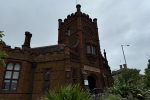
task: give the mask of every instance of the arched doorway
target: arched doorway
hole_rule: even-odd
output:
[[[92,94],[94,87],[95,89],[95,84],[96,82],[94,77],[90,76],[88,78],[89,88]]]

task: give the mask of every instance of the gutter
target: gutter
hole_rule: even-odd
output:
[[[32,63],[33,70],[32,79],[31,87],[30,96],[30,100],[31,100],[32,96],[33,89],[33,85],[34,75],[35,68],[37,65],[37,63],[33,62],[35,63]]]

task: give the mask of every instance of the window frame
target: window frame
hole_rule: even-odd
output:
[[[49,70],[45,72],[45,78],[45,82],[43,83],[47,82],[46,81],[49,81],[49,83],[50,84],[50,75],[50,71]],[[47,91],[49,90],[50,88],[49,89],[50,85],[49,85],[49,86],[48,89],[48,90],[46,88],[46,85],[44,84],[44,86],[44,90]],[[46,73],[49,72],[49,79],[46,79]]]
[[[96,46],[94,45],[92,45],[91,49],[92,47],[92,54],[96,55],[97,54],[96,51]],[[95,51],[94,49],[95,46]]]
[[[77,83],[77,69],[76,68],[72,68],[72,85],[78,84]],[[75,72],[75,78],[73,78],[73,72]],[[73,84],[73,80],[75,80],[75,84]]]
[[[43,89],[41,90],[45,91],[43,92],[48,91],[51,89],[51,78],[52,68],[44,68],[43,71]],[[46,72],[49,71],[50,72],[49,79],[49,89],[47,90],[45,88],[45,84]]]
[[[87,54],[88,54],[91,54],[91,46],[90,44],[87,44],[86,48],[87,48],[86,52],[87,50]],[[88,45],[90,48],[90,50],[89,48],[90,52],[88,53],[88,52]]]
[[[97,46],[96,45],[87,43],[86,46],[86,53],[89,54],[97,55]],[[88,53],[88,46],[90,46],[90,53]],[[94,48],[95,46],[95,53],[93,52]]]
[[[105,83],[105,86],[108,87],[109,87],[109,83],[108,78],[105,74],[106,77],[104,77],[105,82],[104,80]]]
[[[8,61],[6,64],[6,67],[4,73],[3,80],[1,88],[1,92],[17,92],[17,88],[18,90],[20,76],[21,68],[22,65],[21,62],[12,61]],[[4,81],[6,80],[10,80],[9,85],[9,86],[8,90],[3,90],[4,86]],[[15,81],[13,80],[17,81],[16,90],[11,90],[11,87],[12,81]],[[7,71],[11,71],[12,73],[11,74],[11,78],[7,79],[9,78],[4,78],[6,77],[6,73]],[[11,70],[7,70],[8,64],[9,64],[12,63],[13,65],[13,69]],[[14,72],[19,72],[19,74],[17,79],[13,79]],[[15,66],[17,63],[21,66],[20,67],[19,71],[18,70],[14,70]]]

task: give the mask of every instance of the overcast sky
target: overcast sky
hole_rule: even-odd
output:
[[[109,65],[111,68],[111,70],[115,70],[120,69],[119,65],[125,63],[122,50],[121,45],[131,45],[123,47],[128,68],[135,68],[141,70],[140,74],[144,74],[144,70],[147,66],[148,62],[148,56],[145,56],[147,52],[150,56],[150,0],[78,0],[77,3],[81,5],[81,11],[89,15],[91,19],[97,18],[100,43],[102,53],[104,49],[105,49]],[[28,31],[32,33],[31,43],[31,47],[38,47],[43,46],[54,45],[58,43],[58,20],[60,17],[63,21],[68,16],[66,15],[76,12],[76,0],[0,0],[0,30],[4,32],[5,36],[3,39],[6,44],[11,46],[11,48],[17,47],[21,47],[23,45],[25,38],[25,31]]]

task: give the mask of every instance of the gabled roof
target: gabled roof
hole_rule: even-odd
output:
[[[65,50],[65,45],[63,44],[58,44],[60,45],[55,45],[49,46],[39,47],[27,49],[33,53],[37,54],[44,53],[48,53],[59,52]]]

